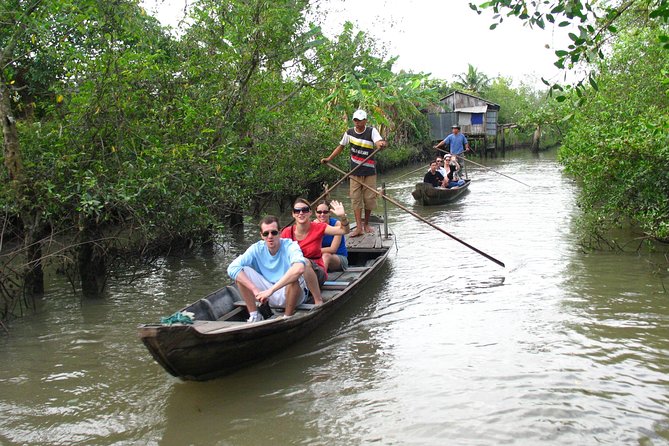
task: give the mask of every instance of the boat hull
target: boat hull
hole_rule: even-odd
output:
[[[461,197],[464,192],[468,190],[471,180],[467,179],[464,185],[456,188],[452,188],[448,189],[444,188],[436,188],[428,183],[417,183],[412,194],[415,200],[420,204],[428,206],[445,204],[453,201]]]
[[[277,317],[251,324],[244,322],[248,315],[234,284],[224,287],[180,310],[195,312],[195,323],[191,325],[181,324],[143,324],[138,327],[138,335],[153,357],[167,372],[184,380],[207,380],[228,374],[268,357],[299,341],[319,326],[350,299],[384,264],[394,240],[390,239],[370,245],[350,248],[349,260],[354,262],[349,270],[338,274],[338,281],[324,287],[323,295],[326,302],[321,306],[301,305],[291,318]],[[281,316],[280,310],[275,308],[274,312]]]

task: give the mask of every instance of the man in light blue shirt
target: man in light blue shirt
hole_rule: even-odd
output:
[[[444,152],[446,151],[441,148],[447,145],[449,146],[450,154],[458,156],[458,160],[462,160],[462,164],[464,168],[465,175],[466,177],[466,165],[464,161],[465,157],[465,153],[471,150],[466,137],[464,134],[460,133],[460,126],[456,125],[452,125],[452,133],[448,135],[445,139],[433,147]]]
[[[304,290],[306,286],[302,277],[306,261],[297,242],[287,239],[280,239],[278,218],[274,216],[267,216],[260,221],[260,232],[263,240],[256,242],[230,264],[228,268],[228,274],[235,282],[243,298],[249,313],[248,322],[258,322],[264,319],[257,310],[256,301],[263,303],[269,300],[270,305],[285,308],[285,315],[290,316],[294,313],[295,307],[303,302],[306,296]]]
[[[455,124],[452,128],[452,133],[448,135],[445,139],[435,146],[433,147],[438,150],[448,144],[450,150],[450,154],[460,156],[466,151],[470,151],[470,147],[467,140],[466,136],[460,132],[460,127]]]

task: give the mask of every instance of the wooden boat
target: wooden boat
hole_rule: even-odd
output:
[[[381,232],[381,225],[377,225],[375,234],[368,234],[347,240],[349,267],[345,272],[331,272],[323,288],[324,305],[303,304],[298,307],[296,313],[290,318],[283,318],[282,309],[272,308],[273,316],[258,323],[247,323],[248,313],[238,290],[234,284],[222,288],[182,309],[194,313],[194,324],[143,324],[138,327],[139,336],[154,358],[168,373],[185,380],[206,380],[227,374],[263,359],[298,341],[321,324],[352,297],[369,278],[381,268],[394,241],[391,233],[386,238]]]
[[[451,188],[435,188],[432,184],[426,183],[417,183],[412,194],[415,200],[422,205],[438,205],[447,203],[455,200],[463,194],[468,188],[471,182],[471,179],[466,179],[464,184],[462,186]]]

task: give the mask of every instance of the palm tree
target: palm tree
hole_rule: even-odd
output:
[[[457,80],[456,83],[460,85],[463,89],[479,94],[489,87],[490,79],[486,75],[479,71],[472,65],[468,63],[468,69],[466,73],[456,75]]]

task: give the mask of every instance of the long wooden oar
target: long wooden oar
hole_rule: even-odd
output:
[[[324,193],[312,202],[311,205],[312,206],[317,203],[333,190],[347,178],[355,172],[355,171],[362,166],[376,154],[382,148],[376,148],[372,153],[359,164],[341,178],[333,185],[327,188]],[[343,171],[339,171],[343,173]]]
[[[333,190],[347,178],[351,175],[366,162],[372,158],[382,148],[376,148],[372,153],[359,164],[353,168],[350,172],[347,173],[341,178],[333,185],[325,189],[324,193],[317,198],[311,202],[310,207],[312,207],[318,203],[322,199]],[[284,228],[292,225],[295,220],[293,217],[288,224],[284,226]],[[341,171],[339,172],[346,173]]]
[[[493,172],[508,178],[519,183],[531,188],[532,186],[529,185],[521,181],[507,175],[503,173],[497,171],[484,165],[475,162],[467,158],[457,155],[456,155],[458,159],[461,159],[465,161],[473,164],[477,166],[482,167]],[[441,149],[437,149],[437,150],[441,151],[450,155],[451,154]]]
[[[505,268],[505,264],[499,260],[476,248],[453,235],[405,207],[395,200],[388,196],[379,192],[375,189],[361,182],[354,178],[352,179],[381,197],[423,222],[476,252],[497,264]],[[346,173],[331,163],[325,163],[331,168],[343,174]]]
[[[394,179],[394,181],[398,180],[414,173],[420,170],[424,170],[429,168],[430,165],[425,165],[427,166],[422,166],[417,169],[413,170],[398,177]]]

